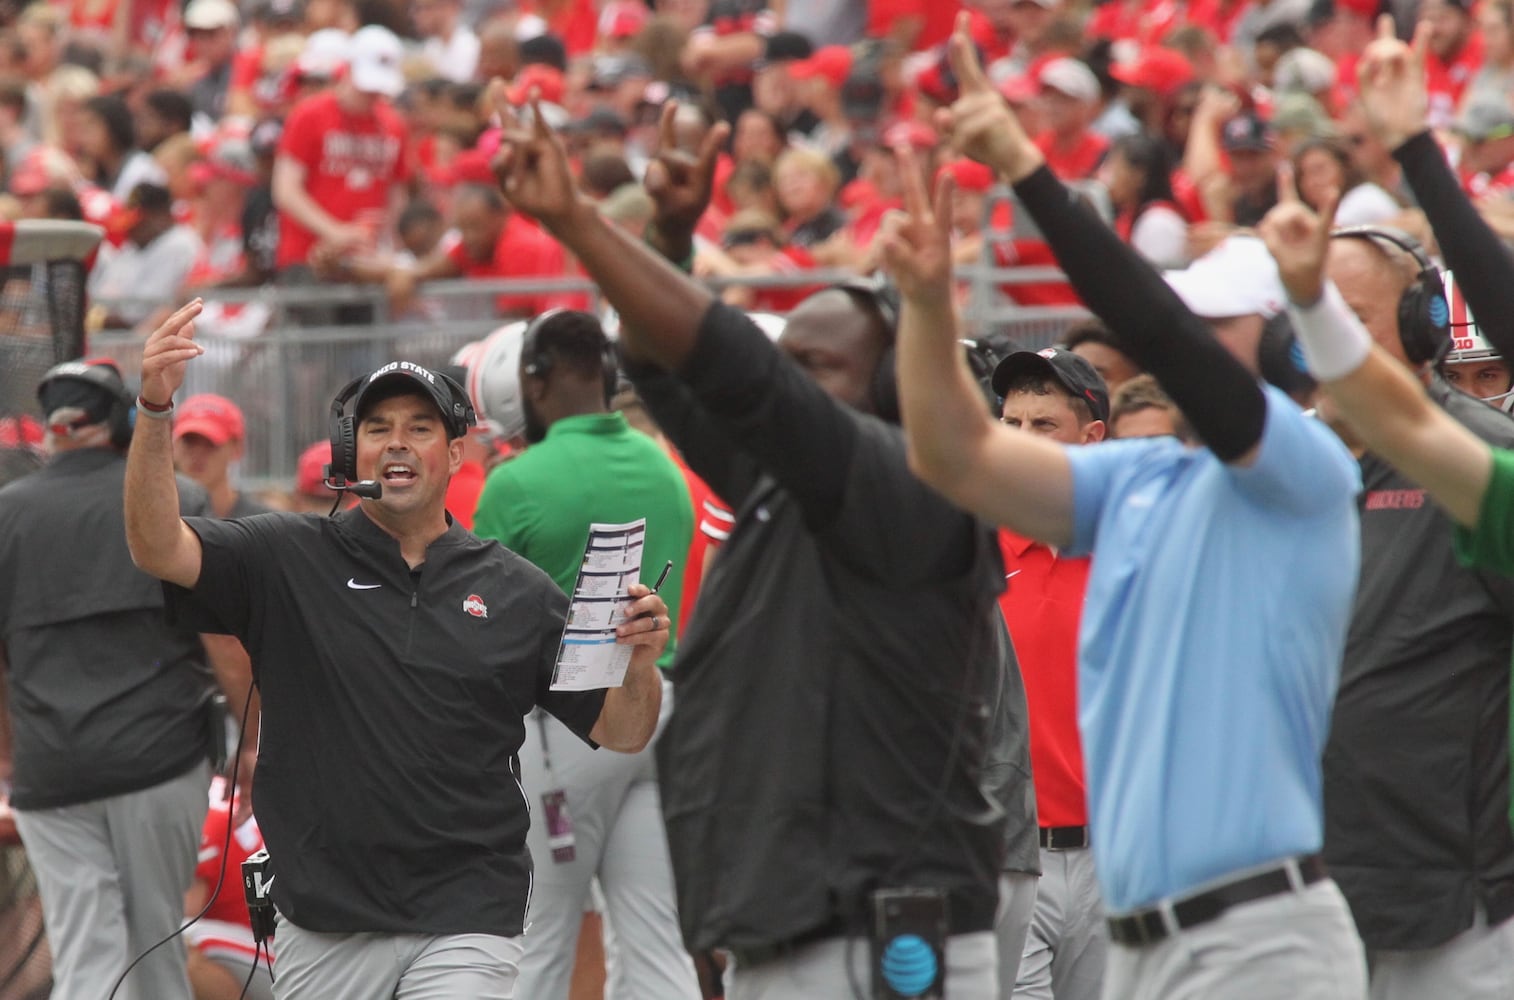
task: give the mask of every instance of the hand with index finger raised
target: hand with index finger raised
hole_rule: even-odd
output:
[[[1017,118],[982,69],[971,35],[969,14],[965,11],[959,14],[953,35],[949,42],[948,57],[959,83],[960,95],[948,111],[938,115],[937,121],[949,135],[954,149],[993,169],[1006,180],[1015,182],[1030,174],[1044,162],[1044,158],[1026,134]]]
[[[1369,128],[1391,151],[1427,128],[1429,100],[1424,71],[1424,55],[1428,48],[1429,24],[1423,21],[1416,25],[1412,48],[1397,38],[1392,17],[1384,13],[1379,19],[1377,38],[1367,46],[1358,65],[1360,99]]]

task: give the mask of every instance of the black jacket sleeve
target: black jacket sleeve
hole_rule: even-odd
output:
[[[756,463],[718,428],[708,413],[704,411],[690,389],[675,376],[655,364],[634,361],[621,355],[621,368],[634,385],[647,410],[690,467],[733,512],[740,508],[761,475]]]
[[[1453,271],[1457,286],[1482,333],[1504,358],[1514,358],[1514,263],[1503,243],[1467,197],[1432,135],[1426,130],[1392,151],[1434,232],[1447,266]]]
[[[1123,351],[1157,378],[1203,441],[1221,461],[1234,461],[1260,442],[1265,424],[1266,399],[1256,379],[1214,338],[1205,322],[1191,313],[1161,277],[1141,256],[1081,203],[1045,166],[1015,185],[1015,192],[1037,223],[1071,283],[1086,304],[1111,329]]]

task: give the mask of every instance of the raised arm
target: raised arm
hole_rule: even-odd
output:
[[[202,302],[197,298],[174,313],[147,338],[143,352],[141,400],[127,463],[124,496],[125,520],[128,546],[135,565],[148,574],[190,589],[199,579],[202,553],[199,537],[182,521],[172,460],[171,413],[153,414],[147,406],[168,406],[182,383],[188,362],[204,351],[193,339],[193,321],[202,310]]]
[[[968,17],[960,15],[949,53],[962,87],[962,97],[940,117],[958,150],[991,167],[1013,186],[1024,207],[1031,213],[1077,293],[1118,338],[1123,352],[1154,375],[1188,418],[1198,436],[1223,462],[1247,465],[1253,461],[1266,424],[1266,398],[1254,377],[1220,344],[1203,321],[1191,313],[1161,277],[1144,259],[1074,197],[1046,166],[1042,155],[983,73],[970,38]]]
[[[628,337],[627,346],[635,355],[677,372],[692,353],[704,315],[715,299],[709,291],[674,267],[642,242],[604,219],[575,186],[562,145],[534,104],[534,121],[528,130],[510,122],[495,166],[506,198],[518,209],[537,218],[560,243],[571,250],[619,314]],[[716,130],[707,138],[705,154],[712,161],[724,130]],[[510,121],[508,106],[500,102],[500,113]],[[672,107],[664,107],[664,121],[670,120]],[[679,248],[661,248],[676,253]]]
[[[1073,536],[1073,492],[1070,466],[1062,447],[1043,438],[1006,428],[985,412],[980,391],[961,351],[954,308],[951,258],[952,180],[946,175],[937,182],[934,206],[928,201],[920,172],[909,151],[901,151],[908,218],[889,222],[883,241],[884,260],[904,296],[898,341],[900,398],[911,469],[953,502],[983,518],[1054,545],[1068,546]]]
[[[1280,202],[1261,223],[1260,231],[1274,257],[1290,300],[1290,316],[1312,374],[1324,385],[1329,397],[1367,447],[1412,480],[1423,485],[1458,524],[1475,526],[1493,472],[1491,449],[1432,402],[1423,387],[1406,368],[1373,343],[1367,330],[1324,276],[1337,191],[1317,215],[1299,199],[1290,170],[1280,170]]]
[[[1378,22],[1379,37],[1368,46],[1359,65],[1360,98],[1369,126],[1399,163],[1435,235],[1439,248],[1482,332],[1505,357],[1514,357],[1514,263],[1501,239],[1468,198],[1427,126],[1428,98],[1425,85],[1424,54],[1428,41],[1425,21],[1418,24],[1412,49],[1395,37],[1391,17],[1384,15]]]

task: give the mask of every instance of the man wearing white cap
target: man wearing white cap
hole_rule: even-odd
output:
[[[397,36],[383,27],[369,26],[354,33],[348,46],[346,68],[333,88],[303,100],[292,110],[281,138],[273,176],[273,197],[281,219],[276,267],[281,273],[306,268],[311,252],[323,244],[344,252],[371,245],[388,230],[399,185],[408,179],[405,152],[408,135],[403,121],[387,101],[403,91],[402,48]]]
[[[1080,60],[1063,57],[1048,62],[1038,74],[1043,114],[1046,127],[1034,140],[1055,173],[1064,180],[1073,181],[1091,177],[1108,150],[1108,139],[1090,130],[1089,125],[1096,113],[1101,91],[1094,73]]]
[[[240,23],[238,9],[231,0],[193,0],[184,11],[184,26],[190,40],[195,64],[199,66],[201,75],[188,89],[195,114],[214,122],[224,114],[232,61],[235,54],[235,36]]]
[[[1247,236],[1232,236],[1185,269],[1165,272],[1167,282],[1191,312],[1208,322],[1214,336],[1254,375],[1260,373],[1259,348],[1265,323],[1285,309],[1286,301],[1275,263],[1261,239]]]

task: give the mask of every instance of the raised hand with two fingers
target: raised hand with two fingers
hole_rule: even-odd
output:
[[[593,208],[580,193],[570,169],[566,149],[541,112],[539,98],[533,94],[530,101],[531,123],[523,123],[505,96],[506,86],[497,79],[490,83],[490,97],[502,124],[502,141],[492,165],[506,200],[516,209],[533,217],[556,234]]]
[[[660,118],[658,147],[646,169],[643,183],[655,206],[654,227],[662,236],[674,239],[689,239],[711,201],[717,160],[730,133],[729,125],[723,122],[715,124],[705,135],[696,154],[682,149],[676,141],[675,120],[679,105],[671,100],[664,104]]]
[[[1341,194],[1339,190],[1330,190],[1318,214],[1299,197],[1292,167],[1284,163],[1278,170],[1279,203],[1260,221],[1258,231],[1278,265],[1279,275],[1292,302],[1300,306],[1311,306],[1322,297],[1325,282],[1324,271],[1330,245],[1333,220]]]
[[[902,148],[896,154],[900,162],[900,172],[905,180],[905,212],[891,215],[885,222],[882,237],[883,264],[905,299],[923,305],[938,306],[950,304],[952,293],[952,216],[953,178],[944,171],[936,183],[933,204],[913,152]]]

